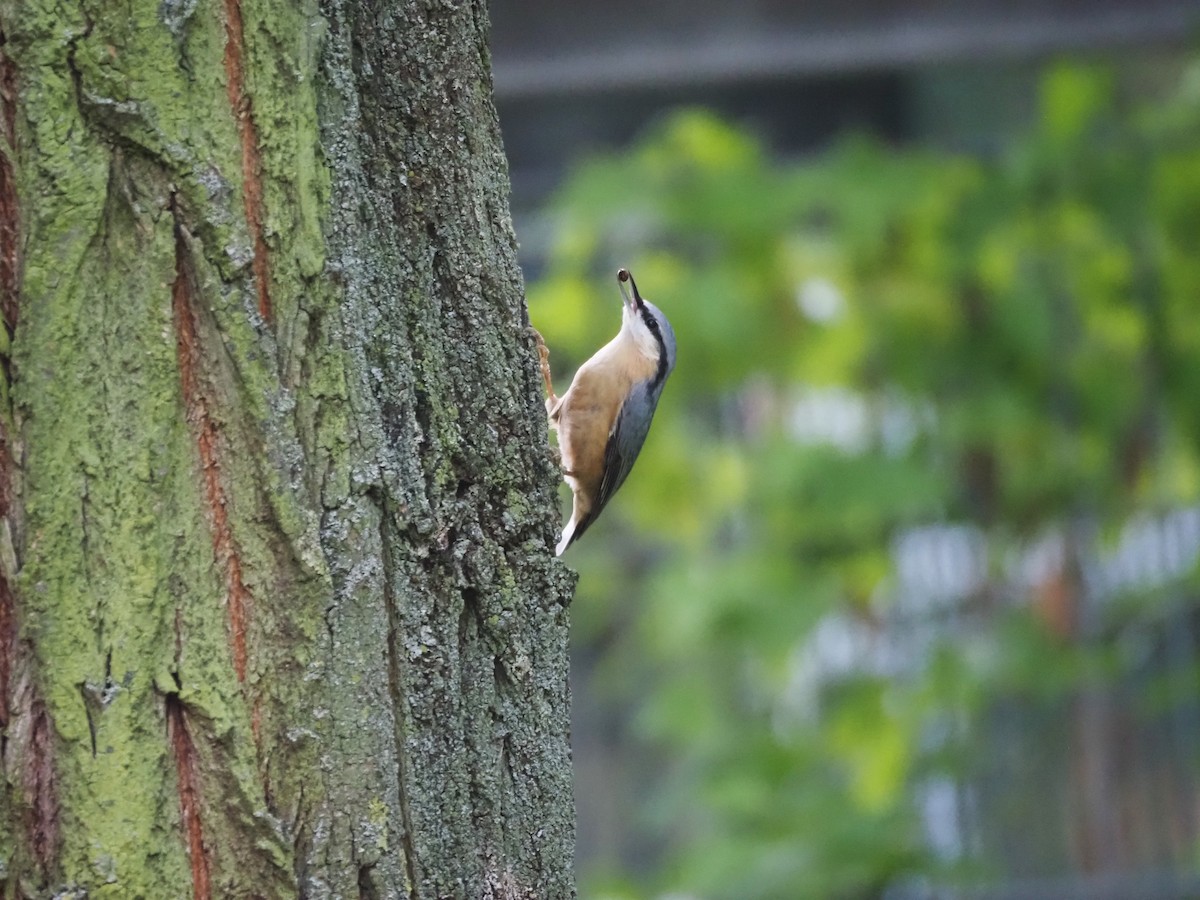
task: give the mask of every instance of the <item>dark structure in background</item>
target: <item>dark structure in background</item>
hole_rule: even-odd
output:
[[[866,129],[898,140],[934,135],[970,145],[993,137],[1020,116],[1034,73],[1028,63],[1061,53],[1158,48],[1167,51],[1183,48],[1200,27],[1200,5],[1194,0],[847,0],[841,2],[757,0],[735,3],[616,0],[600,4],[554,0],[496,0],[491,7],[495,88],[514,185],[514,211],[528,210],[554,187],[569,161],[592,149],[621,147],[664,110],[688,103],[703,104],[750,125],[781,153],[806,152],[846,129]]]
[[[682,105],[701,104],[752,128],[781,156],[812,152],[846,131],[865,131],[896,142],[930,141],[971,152],[994,153],[1032,115],[1040,64],[1067,53],[1137,62],[1124,73],[1133,90],[1174,69],[1200,34],[1200,4],[1194,0],[846,0],[839,2],[756,0],[734,4],[617,0],[601,4],[552,0],[497,0],[492,5],[494,83],[514,187],[513,205],[527,278],[537,275],[543,243],[536,211],[579,155],[623,147],[666,111]],[[1198,884],[1161,873],[1192,865],[1200,812],[1188,805],[1197,795],[1195,752],[1200,743],[1200,706],[1168,714],[1140,731],[1128,727],[1131,714],[1121,692],[1079,698],[1080,714],[1068,725],[1071,710],[997,709],[983,736],[992,748],[972,782],[930,784],[927,803],[931,846],[948,858],[979,852],[999,859],[1014,882],[979,897],[1195,897]],[[654,853],[629,824],[627,803],[637,794],[620,723],[590,695],[588,648],[577,648],[573,663],[580,870],[607,860],[635,869]],[[1166,663],[1197,666],[1194,615],[1181,613],[1178,619],[1149,628],[1144,640],[1163,651],[1148,654],[1147,678]],[[900,603],[886,639],[899,656],[916,653],[913,629],[946,628],[946,618]],[[1030,824],[1006,812],[1005,797],[1020,784],[1047,798],[1045,821]],[[957,553],[955,541],[929,535],[929,580]],[[1091,728],[1087,759],[1065,760],[1066,728]],[[919,886],[893,887],[892,899],[938,896]],[[1114,799],[1111,808],[1086,808],[1079,798],[1098,793]],[[967,590],[943,598],[948,609],[970,601]],[[895,564],[918,573],[925,564],[912,556]],[[1146,788],[1134,799],[1120,793],[1139,784]],[[1020,760],[1044,761],[1044,772]]]

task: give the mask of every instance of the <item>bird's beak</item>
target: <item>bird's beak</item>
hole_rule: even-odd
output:
[[[632,312],[636,312],[643,304],[643,298],[641,297],[635,282],[632,276],[627,269],[622,268],[618,272],[618,279],[623,298],[624,305]],[[630,293],[630,286],[632,289],[632,297]]]

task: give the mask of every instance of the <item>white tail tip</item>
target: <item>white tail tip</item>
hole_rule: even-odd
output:
[[[575,531],[575,521],[572,519],[563,530],[560,540],[556,547],[556,556],[561,556],[569,544]]]

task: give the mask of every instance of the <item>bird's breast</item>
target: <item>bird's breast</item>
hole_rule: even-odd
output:
[[[579,487],[589,491],[594,490],[602,477],[608,437],[623,403],[635,383],[652,378],[657,366],[633,346],[613,343],[601,350],[580,368],[561,404],[558,427],[559,445],[564,467]]]

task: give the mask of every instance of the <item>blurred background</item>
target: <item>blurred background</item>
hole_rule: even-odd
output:
[[[839,3],[492,0],[493,65],[532,319],[548,340],[560,392],[578,365],[617,331],[621,309],[614,272],[624,264],[675,325],[680,355],[637,467],[598,523],[565,557],[581,576],[572,612],[580,896],[586,900],[1041,898],[1200,898],[1200,5],[1194,0],[843,0]]]

